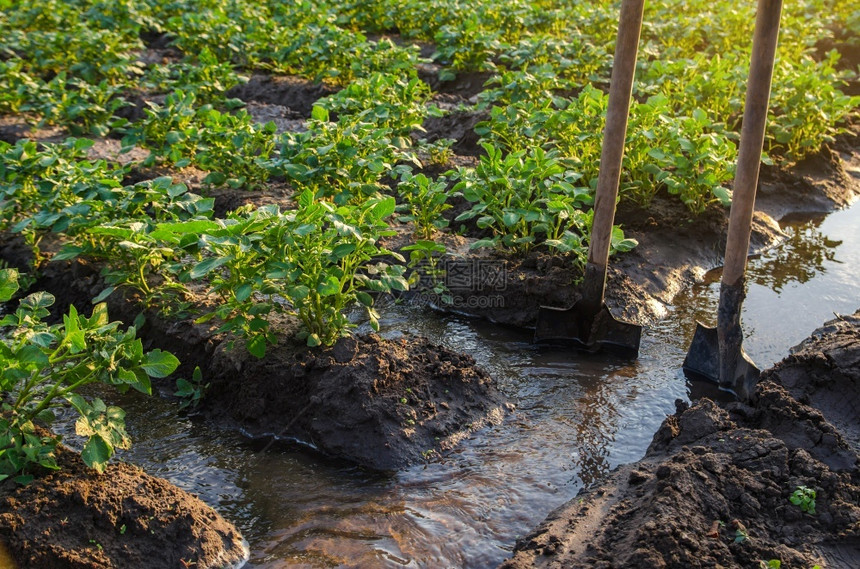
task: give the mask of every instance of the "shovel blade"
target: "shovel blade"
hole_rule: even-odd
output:
[[[578,349],[594,352],[604,349],[629,357],[637,357],[641,339],[641,326],[617,320],[612,315],[608,307],[604,304],[595,316],[586,309],[576,305],[568,309],[540,306],[535,332],[535,342],[571,345]]]
[[[544,306],[539,307],[534,339],[535,343],[562,342],[580,343],[583,350],[588,342],[589,330],[584,321],[581,313],[576,304],[571,308],[567,309]]]
[[[716,383],[720,383],[719,358],[719,347],[718,334],[716,328],[707,327],[697,322],[696,329],[682,367],[684,373],[697,379],[702,379]]]
[[[759,378],[761,372],[740,346],[733,370],[728,370],[727,377],[721,377],[720,364],[720,348],[718,330],[698,323],[687,354],[682,366],[684,373],[692,379],[701,379],[717,383],[721,388],[732,392],[743,400],[748,400]]]

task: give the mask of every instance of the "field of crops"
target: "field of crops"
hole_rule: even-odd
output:
[[[52,467],[55,438],[34,430],[34,423],[51,423],[51,409],[69,403],[80,413],[86,463],[102,468],[115,449],[129,445],[121,410],[77,394],[89,382],[151,392],[150,378],[168,377],[181,363],[165,350],[144,351],[134,328],[111,322],[103,301],[120,293],[139,302],[138,331],[147,313],[213,324],[258,359],[282,339],[284,318],[296,322],[297,337],[312,348],[331,346],[362,322],[376,326],[381,297],[429,290],[443,307],[450,297],[441,267],[452,235],[462,235],[476,256],[521,259],[538,251],[580,270],[585,264],[617,23],[617,3],[540,0],[257,1],[243,0],[45,0],[34,2],[0,1],[0,233],[20,239],[32,253],[31,265],[0,269],[2,300],[27,292],[17,311],[6,316],[0,351],[4,408],[0,418],[0,477],[30,481],[37,465]],[[619,199],[646,216],[656,196],[682,204],[689,219],[729,206],[751,47],[755,2],[655,0],[647,3]],[[851,0],[800,0],[784,7],[763,162],[787,170],[831,143],[856,116],[860,10]],[[89,306],[50,320],[51,295],[28,289],[47,262],[84,259],[100,267],[103,286]],[[177,381],[176,393],[194,406],[205,396],[206,378],[198,372]],[[612,253],[622,254],[637,246],[619,227],[613,231]]]

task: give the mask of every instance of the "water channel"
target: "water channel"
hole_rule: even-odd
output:
[[[575,496],[578,490],[619,464],[640,459],[663,418],[674,411],[674,401],[713,391],[709,386],[690,385],[679,370],[697,319],[713,325],[719,288],[717,270],[703,283],[681,293],[667,318],[645,330],[639,359],[630,361],[536,348],[530,334],[464,318],[443,316],[422,309],[403,307],[387,311],[383,325],[386,336],[409,330],[471,355],[497,378],[501,390],[518,403],[516,412],[500,425],[480,431],[450,455],[390,476],[371,474],[346,464],[325,460],[288,442],[253,442],[195,420],[177,418],[176,405],[160,398],[131,397],[119,403],[127,410],[134,446],[122,458],[199,496],[238,526],[252,547],[248,567],[389,567],[474,568],[494,567],[509,554],[515,540],[543,519],[549,511]],[[860,207],[785,223],[786,242],[751,261],[748,296],[744,307],[745,349],[761,368],[769,367],[834,313],[853,313],[860,305]]]

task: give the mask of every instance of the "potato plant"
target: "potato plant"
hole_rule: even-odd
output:
[[[247,80],[247,78],[238,74],[230,63],[219,60],[207,46],[198,53],[187,56],[181,61],[153,65],[148,68],[142,81],[146,88],[155,92],[171,93],[177,91],[194,94],[195,100],[200,104],[215,104],[223,101],[229,89]]]
[[[430,240],[437,231],[446,228],[450,223],[441,214],[452,207],[448,202],[448,181],[444,176],[436,180],[432,180],[423,174],[414,175],[409,172],[404,172],[401,177],[397,192],[405,203],[402,209],[406,211],[406,215],[399,215],[398,220],[404,222],[413,222],[415,226],[415,234],[421,239]]]
[[[196,244],[196,233],[212,226],[211,218],[214,200],[189,193],[184,185],[174,184],[170,178],[164,177],[129,186],[122,186],[107,194],[92,197],[79,203],[74,214],[59,212],[67,215],[69,228],[65,231],[72,239],[54,256],[54,260],[65,260],[81,256],[107,262],[101,273],[108,286],[96,297],[95,301],[104,300],[118,288],[125,287],[140,294],[143,306],[148,308],[157,306],[166,313],[174,309],[173,304],[185,296],[186,288],[178,280],[178,261],[187,248]]]
[[[775,89],[771,101],[771,109],[769,117],[768,141],[765,146],[769,154],[782,156],[791,161],[800,160],[817,151],[823,142],[832,142],[835,135],[846,130],[839,126],[841,119],[860,107],[860,96],[847,96],[838,88],[844,83],[845,73],[836,71],[836,65],[840,57],[836,51],[830,51],[824,60],[817,62],[807,56],[797,63],[775,68]]]
[[[164,106],[149,102],[145,117],[130,129],[122,143],[127,150],[138,144],[152,151],[143,165],[152,165],[161,159],[180,168],[192,164],[211,172],[204,181],[209,184],[253,189],[267,180],[271,172],[270,161],[276,147],[274,122],[263,125],[255,124],[244,109],[233,113],[219,111],[210,104],[197,106],[196,96],[191,92],[176,91],[167,97]]]
[[[133,326],[122,332],[119,322],[110,322],[105,304],[96,304],[90,317],[82,316],[72,305],[60,324],[50,325],[44,322],[55,299],[46,292],[35,292],[21,299],[18,309],[0,320],[4,333],[0,339],[0,390],[3,396],[0,412],[0,480],[11,478],[20,483],[28,483],[39,468],[57,469],[54,450],[60,439],[44,430],[37,430],[37,425],[48,426],[53,422],[55,409],[69,404],[79,415],[75,427],[77,434],[87,438],[80,455],[86,464],[102,472],[117,448],[128,448],[131,442],[124,428],[124,412],[120,408],[107,405],[99,399],[89,399],[80,393],[85,386],[95,383],[111,386],[121,392],[132,389],[151,394],[151,378],[164,378],[175,370],[179,362],[172,354],[158,350],[145,352]],[[3,268],[0,272],[0,301],[9,301],[18,290],[17,271]]]
[[[358,202],[387,189],[382,180],[393,171],[396,162],[407,161],[420,166],[420,162],[412,151],[410,139],[396,135],[390,128],[379,126],[374,122],[373,109],[368,108],[357,113],[339,116],[337,122],[331,122],[329,112],[321,106],[314,106],[307,131],[299,133],[286,133],[282,140],[282,146],[279,159],[275,161],[276,171],[295,184],[311,189],[317,197],[324,197],[332,200],[339,205]]]
[[[338,115],[362,115],[362,120],[391,130],[396,137],[408,137],[413,130],[423,130],[421,125],[429,114],[439,115],[440,111],[435,107],[428,107],[431,95],[430,86],[416,78],[405,80],[395,75],[377,73],[354,81],[338,92],[317,102],[316,105]]]
[[[394,198],[370,198],[356,205],[337,206],[315,198],[313,191],[307,190],[299,197],[298,209],[291,212],[282,212],[272,205],[250,212],[239,212],[203,233],[199,239],[202,258],[187,270],[187,277],[193,279],[205,278],[220,299],[218,307],[198,319],[204,322],[216,317],[224,323],[221,329],[245,336],[248,350],[257,357],[264,357],[267,343],[278,342],[266,317],[274,311],[294,315],[304,325],[300,335],[309,346],[330,345],[354,326],[346,312],[354,304],[363,306],[371,323],[375,328],[378,316],[373,308],[373,294],[407,289],[408,285],[403,275],[405,267],[379,260],[387,256],[402,264],[403,257],[378,245],[379,238],[393,234],[385,220],[395,211]]]
[[[478,228],[490,230],[493,235],[473,243],[473,248],[502,246],[522,254],[547,238],[558,239],[559,219],[552,214],[561,212],[548,209],[548,202],[569,203],[575,212],[582,213],[581,208],[591,200],[588,190],[575,185],[580,176],[574,172],[565,170],[553,153],[548,154],[538,147],[531,155],[521,151],[505,155],[488,144],[484,146],[487,153],[475,169],[461,169],[457,174],[458,183],[453,188],[474,205],[457,217],[456,222],[473,220]],[[561,224],[565,229],[576,228],[576,216]]]

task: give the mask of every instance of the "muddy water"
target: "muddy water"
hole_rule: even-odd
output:
[[[501,389],[518,403],[518,411],[501,425],[480,432],[449,456],[392,476],[373,475],[340,463],[323,460],[290,443],[254,443],[191,420],[176,420],[176,406],[163,400],[132,397],[122,403],[127,409],[135,445],[124,457],[198,495],[239,526],[252,547],[250,567],[492,567],[505,558],[516,539],[588,483],[619,464],[640,459],[664,415],[673,412],[675,399],[689,399],[692,392],[714,394],[709,386],[688,384],[679,370],[696,318],[711,322],[715,313],[719,274],[715,272],[710,281],[683,294],[670,317],[646,331],[639,359],[631,362],[535,348],[529,334],[455,317],[439,317],[417,307],[387,310],[386,335],[407,329],[471,354],[499,380]],[[860,246],[860,206],[828,216],[787,225],[788,242],[753,261],[744,318],[747,351],[762,368],[771,364],[834,312],[853,312],[860,304]]]

